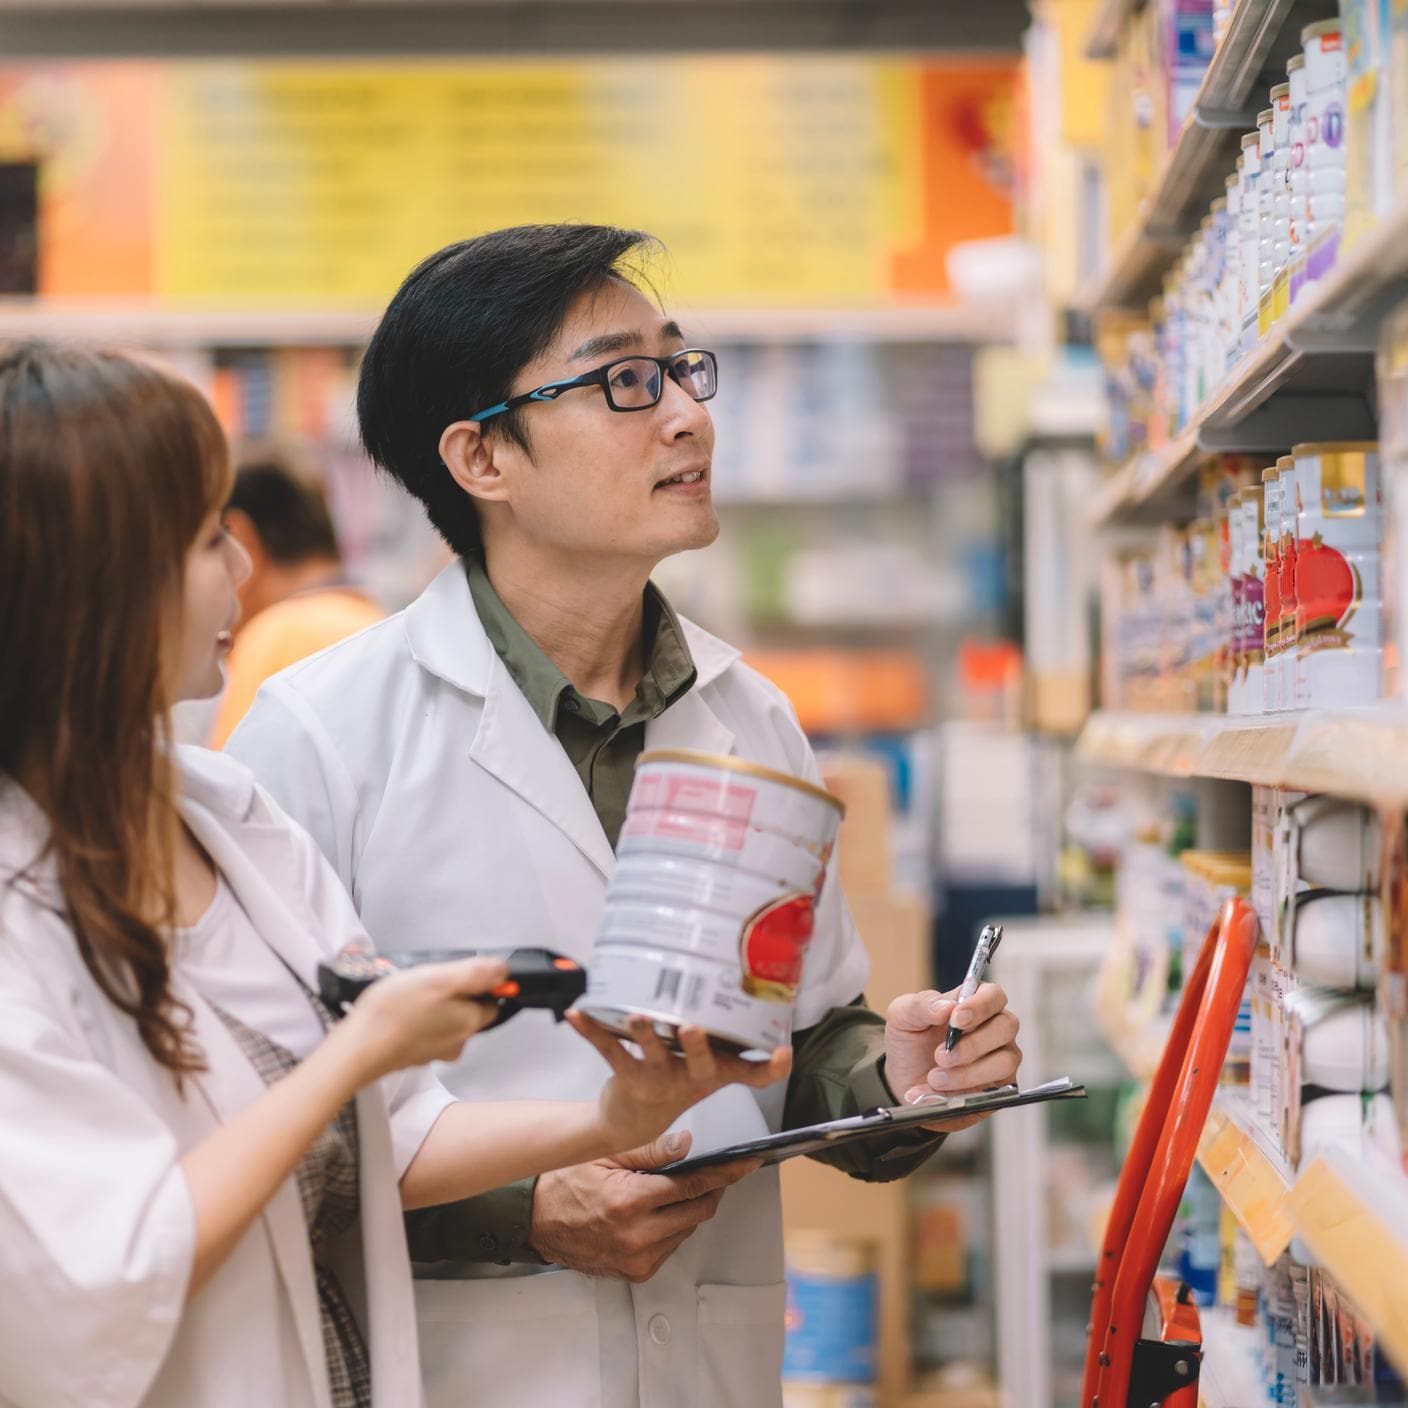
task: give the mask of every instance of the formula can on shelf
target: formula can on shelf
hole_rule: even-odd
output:
[[[1289,299],[1293,303],[1304,281],[1304,242],[1306,222],[1305,197],[1306,176],[1305,155],[1305,132],[1307,79],[1304,53],[1292,56],[1287,65],[1289,100],[1288,149],[1289,247],[1287,266]]]
[[[1262,485],[1258,484],[1243,491],[1243,528],[1245,551],[1242,585],[1242,647],[1244,655],[1244,669],[1241,713],[1258,714],[1264,710],[1264,638],[1265,546]]]
[[[788,1231],[785,1241],[787,1284],[786,1332],[782,1375],[785,1382],[861,1386],[875,1381],[877,1310],[876,1245],[867,1239],[821,1231]]]
[[[1297,577],[1297,628],[1301,643],[1296,679],[1296,701],[1306,708],[1339,708],[1370,704],[1380,698],[1383,667],[1380,571],[1381,524],[1378,449],[1374,441],[1297,445],[1293,453],[1301,499]]]
[[[1264,573],[1264,598],[1263,629],[1264,651],[1262,713],[1278,712],[1283,706],[1280,693],[1279,635],[1281,624],[1280,599],[1280,549],[1281,501],[1280,470],[1273,465],[1262,472],[1264,539],[1263,565]]]
[[[698,1025],[725,1046],[741,1050],[769,1050],[787,1042],[813,918],[844,809],[839,800],[810,782],[737,758],[658,749],[641,754],[633,785],[581,1008],[608,1027],[621,1032],[630,1013],[650,1016],[663,1037],[672,1039],[681,1025]]]
[[[1307,26],[1302,32],[1307,78],[1307,109],[1305,133],[1307,237],[1306,242],[1306,281],[1321,278],[1336,262],[1344,220],[1346,175],[1344,142],[1345,118],[1346,61],[1339,19],[1331,19]]]
[[[1278,461],[1281,516],[1278,559],[1278,678],[1277,691],[1281,710],[1297,708],[1296,685],[1297,678],[1298,634],[1296,614],[1296,573],[1298,557],[1298,494],[1295,463],[1292,456],[1283,456]]]

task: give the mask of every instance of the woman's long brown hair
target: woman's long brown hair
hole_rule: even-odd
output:
[[[189,1013],[171,993],[168,951],[161,932],[174,915],[174,846],[179,823],[171,768],[162,744],[175,662],[163,654],[179,624],[185,561],[203,523],[228,491],[228,450],[218,422],[197,389],[170,373],[122,354],[31,343],[0,350],[0,770],[19,780],[49,821],[48,843],[82,959],[106,996],[134,1021],[151,1056],[178,1076],[203,1068],[202,1056],[189,1031]]]

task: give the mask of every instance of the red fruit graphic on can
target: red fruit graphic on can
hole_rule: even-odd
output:
[[[811,895],[801,893],[787,896],[764,907],[746,921],[741,932],[740,945],[743,990],[764,1001],[791,1003],[801,980],[805,948],[812,936],[814,924],[814,901]]]

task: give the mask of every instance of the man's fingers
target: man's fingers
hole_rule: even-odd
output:
[[[615,1156],[610,1161],[618,1166],[635,1171],[651,1170],[676,1161],[686,1156],[692,1143],[692,1133],[686,1129],[662,1134],[648,1144]]]
[[[716,1054],[715,1058],[719,1073],[724,1083],[739,1083],[754,1088],[763,1088],[785,1078],[791,1070],[792,1054],[790,1047],[781,1047],[774,1050],[766,1061],[749,1060],[733,1055]]]
[[[957,1070],[931,1070],[928,1076],[928,1084],[939,1093],[949,1095],[964,1093],[1010,1083],[1015,1077],[1021,1061],[1021,1052],[1014,1046],[1007,1046]]]
[[[931,1027],[947,1022],[954,1005],[951,998],[931,989],[920,992],[907,994],[895,998],[890,1004],[886,1013],[886,1022],[901,1031],[922,1032]]]
[[[726,1163],[675,1175],[666,1175],[665,1179],[675,1188],[675,1201],[689,1201],[725,1189],[763,1166],[760,1159],[736,1159]]]
[[[724,1195],[723,1189],[718,1189],[693,1199],[663,1206],[651,1213],[649,1221],[650,1234],[654,1245],[673,1238],[687,1236],[700,1225],[714,1216]]]
[[[577,1033],[593,1045],[617,1074],[629,1075],[637,1062],[621,1047],[620,1039],[589,1017],[577,1010],[570,1010],[564,1015],[567,1021]]]
[[[942,1044],[936,1048],[934,1061],[937,1067],[958,1072],[976,1060],[1014,1042],[1019,1030],[1020,1024],[1014,1014],[1004,1011],[974,1030],[965,1034],[949,1052]]]
[[[971,1030],[994,1017],[1005,1009],[1007,1004],[1007,995],[1000,985],[991,982],[981,984],[972,997],[958,1003],[950,1018],[950,1024],[962,1030]]]
[[[701,1028],[690,1026],[680,1026],[678,1034],[679,1043],[684,1056],[689,1077],[698,1085],[711,1085],[717,1083],[719,1074],[714,1053],[706,1034]]]

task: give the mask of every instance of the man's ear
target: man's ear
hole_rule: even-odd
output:
[[[495,458],[494,447],[481,434],[479,423],[472,421],[457,421],[445,427],[439,442],[439,450],[442,461],[457,484],[471,497],[488,502],[502,502],[508,498],[508,484]]]

